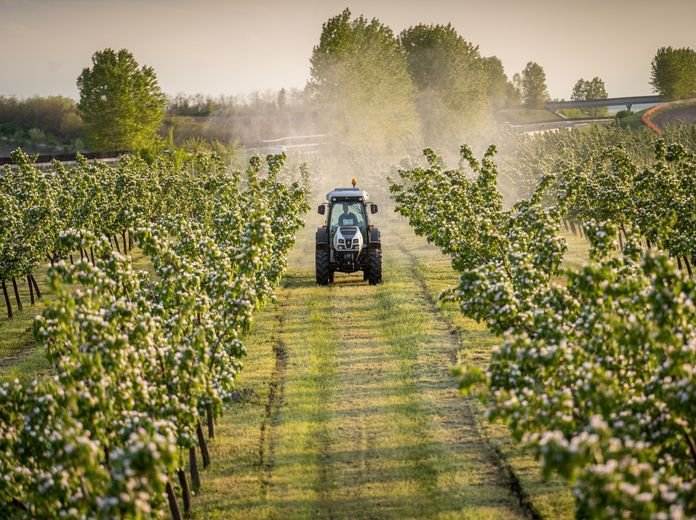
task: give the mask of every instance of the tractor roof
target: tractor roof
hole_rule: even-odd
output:
[[[358,188],[335,188],[332,192],[327,193],[326,197],[328,202],[341,201],[351,200],[360,201],[367,201],[369,197],[367,192]]]

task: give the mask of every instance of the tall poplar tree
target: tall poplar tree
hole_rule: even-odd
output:
[[[530,108],[541,109],[549,98],[547,90],[545,73],[543,68],[538,64],[534,62],[528,62],[521,74],[521,79],[523,103]]]
[[[419,127],[415,104],[415,89],[408,73],[405,55],[392,30],[375,19],[369,21],[362,16],[353,19],[350,10],[346,9],[340,14],[330,19],[324,24],[318,45],[314,47],[311,59],[311,78],[308,84],[308,90],[311,94],[327,129],[340,138],[348,145],[365,146],[382,150],[393,151],[419,138]]]
[[[417,106],[423,129],[426,144],[446,147],[454,143],[459,143],[471,132],[481,127],[489,112],[487,89],[489,85],[487,74],[478,47],[473,45],[460,36],[452,25],[431,25],[419,24],[403,31],[399,36],[399,40],[406,54],[409,73],[418,91]]]

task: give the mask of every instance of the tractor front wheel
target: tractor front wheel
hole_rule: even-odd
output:
[[[382,282],[382,254],[380,249],[375,249],[370,251],[369,250],[368,265],[369,265],[368,272],[368,280],[370,285],[375,285]]]
[[[328,285],[332,280],[332,273],[330,269],[329,260],[329,251],[323,250],[316,250],[316,283],[320,285]]]

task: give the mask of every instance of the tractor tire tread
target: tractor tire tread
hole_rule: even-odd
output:
[[[370,285],[374,285],[378,284],[382,282],[382,253],[381,249],[374,249],[369,252],[368,265],[369,265],[368,274],[368,281]]]
[[[316,283],[320,285],[329,285],[332,279],[329,262],[329,252],[325,250],[316,250]]]

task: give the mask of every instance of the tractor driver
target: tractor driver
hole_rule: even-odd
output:
[[[350,212],[349,208],[349,204],[345,203],[343,205],[343,214],[339,215],[338,224],[340,226],[358,226],[359,223],[357,218],[354,214]]]

